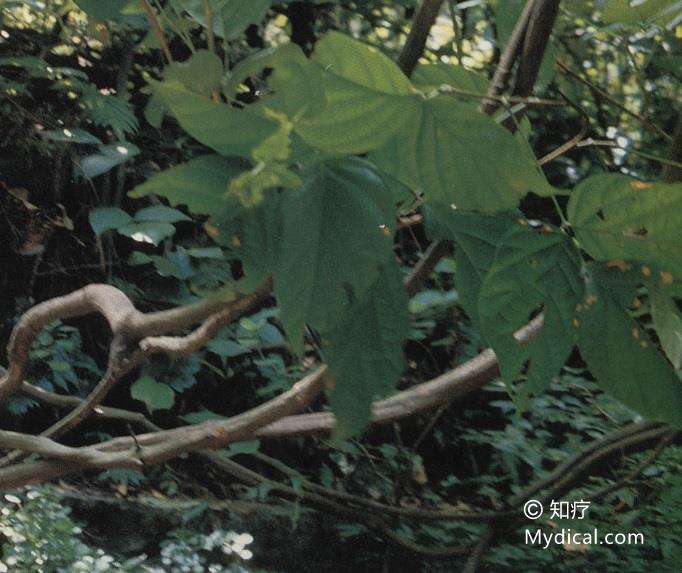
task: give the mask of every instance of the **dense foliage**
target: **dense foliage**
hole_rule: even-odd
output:
[[[160,512],[174,512],[176,499],[195,498],[187,523],[166,525],[140,548],[94,549],[96,543],[68,535],[77,525],[48,489],[6,496],[0,533],[5,539],[1,570],[239,571],[229,551],[232,525],[221,519],[220,500],[237,495],[246,503],[277,508],[277,527],[296,537],[297,558],[264,556],[272,525],[253,529],[259,565],[286,570],[332,570],[336,548],[351,548],[337,570],[436,571],[478,566],[475,540],[496,541],[481,561],[492,571],[568,571],[598,563],[601,571],[639,571],[654,561],[671,572],[679,561],[681,452],[673,428],[650,460],[643,453],[588,469],[570,498],[597,496],[589,520],[571,527],[645,530],[647,545],[581,550],[564,546],[531,553],[517,535],[524,523],[455,519],[416,520],[410,509],[502,512],[553,467],[619,427],[647,420],[682,427],[682,260],[677,249],[682,242],[682,129],[677,125],[682,7],[673,0],[563,2],[544,40],[527,30],[514,77],[496,83],[528,7],[541,1],[423,2],[441,7],[414,70],[405,63],[411,21],[417,28],[421,3],[413,1],[63,0],[0,3],[0,215],[8,265],[1,278],[2,342],[7,342],[18,317],[33,305],[92,283],[112,283],[145,312],[206,301],[226,305],[262,288],[268,294],[255,312],[234,321],[193,352],[153,355],[112,391],[106,403],[146,416],[161,428],[224,421],[288,390],[292,384],[324,363],[326,400],[313,404],[335,415],[331,442],[306,437],[267,443],[255,435],[220,452],[228,465],[235,457],[249,467],[227,475],[247,485],[237,486],[193,458],[145,468],[106,467],[82,478],[125,497],[134,492],[159,500]],[[86,398],[108,371],[100,321],[53,321],[32,340],[26,379],[45,392]],[[500,380],[448,409],[447,395],[432,413],[372,430],[372,404],[464,364],[487,346],[496,352]],[[39,433],[56,418],[35,393],[7,399],[3,429]],[[99,425],[90,420],[68,443],[80,446],[132,433],[113,418]],[[366,514],[392,506],[390,532]],[[307,507],[337,514],[344,522],[326,522]],[[321,538],[334,543],[312,556]],[[37,547],[52,564],[41,569]],[[537,60],[529,86],[523,74]]]

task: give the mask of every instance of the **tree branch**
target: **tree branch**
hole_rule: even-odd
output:
[[[513,67],[521,51],[528,24],[533,10],[534,0],[528,0],[511,34],[499,61],[490,84],[489,91],[490,96],[500,96],[507,90]],[[499,101],[493,98],[482,103],[482,111],[488,114],[494,113],[499,107]]]
[[[58,464],[53,460],[22,463],[0,470],[0,489],[9,489],[38,481],[44,481],[86,469],[116,467],[134,467],[143,464],[158,464],[185,453],[203,449],[221,448],[231,443],[248,439],[254,435],[259,428],[275,420],[304,409],[319,395],[323,388],[321,368],[294,384],[290,390],[262,405],[222,422],[208,422],[197,425],[139,435],[134,437],[117,438],[79,449],[86,453],[85,459],[78,462],[58,460]]]
[[[25,312],[14,327],[8,346],[9,369],[0,379],[0,402],[16,391],[22,383],[32,343],[42,328],[53,321],[73,318],[95,313],[102,315],[107,321],[114,337],[120,336],[122,341],[132,341],[171,331],[177,331],[213,316],[209,323],[200,332],[216,333],[216,329],[233,319],[240,312],[244,312],[269,296],[273,283],[269,280],[252,293],[236,297],[235,302],[219,303],[212,301],[202,301],[194,304],[159,312],[143,313],[137,310],[125,294],[117,288],[103,284],[92,284],[64,296],[54,298],[38,304]],[[154,348],[153,340],[147,344],[147,353],[166,351],[163,347]],[[201,333],[191,339],[195,343],[205,339]]]
[[[410,77],[423,53],[431,29],[437,17],[444,0],[424,0],[414,18],[409,35],[398,57],[398,65],[406,76]]]
[[[682,112],[679,111],[675,132],[670,145],[669,159],[677,163],[682,163]],[[665,164],[661,174],[661,180],[666,183],[674,183],[682,181],[682,168],[677,165]]]

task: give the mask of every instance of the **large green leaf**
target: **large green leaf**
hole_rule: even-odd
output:
[[[316,45],[313,59],[329,73],[379,93],[398,95],[409,95],[413,92],[410,82],[397,65],[389,58],[377,49],[338,32],[328,32]]]
[[[602,388],[617,399],[648,418],[682,426],[682,383],[666,359],[657,349],[646,333],[628,314],[627,307],[636,298],[637,292],[636,288],[641,277],[635,272],[624,272],[618,269],[603,269],[591,264],[592,291],[584,310],[579,315],[579,336],[578,347],[590,370]]]
[[[682,369],[682,318],[676,304],[662,286],[654,282],[648,282],[647,286],[650,297],[653,324],[662,347],[671,363],[676,370]]]
[[[164,197],[173,205],[187,205],[190,211],[197,214],[214,214],[225,207],[225,197],[230,181],[246,169],[247,165],[244,161],[234,158],[228,158],[217,155],[209,155],[196,158],[185,164],[173,167],[160,173],[129,192],[129,196],[138,198],[154,194]]]
[[[257,287],[271,274],[277,265],[279,260],[282,235],[282,196],[274,195],[258,207],[245,211],[244,216],[240,219],[237,233],[239,247],[233,247],[237,257],[241,260],[245,277],[241,282],[242,288],[247,291]]]
[[[530,359],[525,393],[539,393],[545,389],[563,366],[577,340],[577,332],[574,324],[576,307],[584,296],[578,257],[567,237],[555,229],[546,227],[536,230],[526,225],[518,225],[507,233],[495,253],[495,261],[483,281],[479,297],[479,311],[483,332],[498,356],[501,371],[506,380],[511,381],[518,376],[526,360]],[[512,335],[528,321],[532,314],[544,309],[544,319],[541,334],[529,344],[521,346]]]
[[[296,125],[297,133],[311,146],[324,151],[345,154],[361,153],[380,147],[408,121],[418,111],[418,100],[408,80],[394,62],[374,48],[361,43],[337,32],[330,32],[317,44],[313,58],[324,71],[322,80],[327,105],[317,113],[303,118]]]
[[[202,143],[224,155],[236,155],[249,158],[253,149],[266,139],[275,133],[278,128],[277,122],[271,121],[248,110],[240,109],[212,101],[187,89],[183,84],[177,81],[152,82],[155,93],[159,94],[185,131]]]
[[[293,343],[298,345],[305,324],[309,323],[323,331],[328,331],[340,322],[354,300],[362,299],[377,276],[379,266],[391,256],[391,241],[386,230],[393,222],[391,193],[369,163],[357,157],[317,164],[306,173],[303,188],[286,196],[283,208],[283,232],[280,261],[275,277],[275,292],[281,305],[281,318]]]
[[[338,439],[344,439],[363,430],[369,421],[371,402],[393,391],[400,379],[404,366],[402,343],[409,333],[410,326],[407,295],[397,265],[390,260],[382,269],[366,300],[349,308],[342,322],[325,337],[328,343],[325,354],[329,367],[329,377],[331,381],[328,387],[330,404],[337,418],[334,436]]]
[[[568,216],[582,247],[595,259],[601,261],[625,260],[656,267],[663,272],[672,273],[678,280],[682,280],[682,259],[679,255],[679,249],[682,244],[682,184],[646,183],[619,174],[604,174],[588,178],[574,189],[568,205]],[[642,272],[648,274],[648,269],[643,267]]]
[[[271,0],[209,0],[213,18],[213,30],[216,35],[228,39],[236,39],[249,25],[261,23],[271,5]],[[195,21],[205,27],[206,23],[206,17],[204,0],[172,0],[175,5],[186,10]]]
[[[219,57],[213,53],[206,50],[197,50],[186,62],[175,62],[167,66],[164,71],[164,80],[177,81],[190,91],[205,96],[210,96],[215,89],[219,88],[224,72],[223,65]]]
[[[277,47],[260,51],[236,65],[231,72],[225,91],[228,97],[233,98],[237,94],[239,86],[248,78],[260,73],[267,68],[272,68],[272,73],[268,79],[268,83],[274,91],[274,96],[270,95],[264,101],[266,106],[282,111],[292,118],[302,113],[313,115],[319,113],[326,104],[323,88],[322,78],[323,72],[321,67],[306,57],[300,47],[291,42]]]
[[[436,89],[444,85],[453,87],[465,91],[483,95],[487,92],[489,82],[486,77],[478,73],[466,69],[460,66],[440,62],[433,64],[422,64],[417,67],[411,78],[413,84],[418,88],[424,90],[429,90]],[[477,106],[479,101],[471,100]]]
[[[449,96],[442,95],[423,102],[419,114],[415,115],[404,129],[383,148],[372,155],[372,159],[380,168],[409,186],[423,191],[427,201],[449,204],[454,203],[459,209],[493,212],[513,208],[528,191],[541,195],[551,194],[552,190],[530,156],[514,136],[485,114],[473,111],[470,105],[460,102]]]
[[[455,279],[460,301],[462,305],[475,327],[480,330],[481,326],[478,304],[480,291],[485,277],[493,265],[497,246],[508,232],[519,224],[519,220],[523,220],[520,212],[505,212],[493,215],[467,213],[440,205],[433,205],[431,211],[437,223],[431,226],[431,233],[438,238],[453,240],[456,244],[455,252],[456,262],[456,270]]]

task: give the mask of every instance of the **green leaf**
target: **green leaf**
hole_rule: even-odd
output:
[[[52,141],[82,144],[94,144],[101,145],[102,141],[98,138],[90,133],[84,130],[76,128],[64,128],[57,130],[51,130],[42,132],[42,136],[46,139]]]
[[[489,212],[500,211],[513,208],[530,190],[539,195],[550,195],[552,189],[527,152],[510,133],[485,114],[473,111],[470,105],[460,102],[451,97],[441,95],[421,103],[421,110],[400,133],[383,148],[370,156],[382,170],[414,189],[423,191],[427,201],[456,205],[459,209]]]
[[[149,255],[150,261],[154,263],[157,273],[162,276],[171,276],[183,281],[194,275],[195,271],[191,264],[188,254],[182,247],[178,247],[177,251],[168,251],[165,256]]]
[[[267,97],[265,105],[282,111],[292,118],[302,113],[313,115],[323,110],[326,102],[324,95],[322,81],[323,69],[306,57],[300,47],[291,42],[277,47],[260,51],[236,65],[231,72],[225,91],[228,98],[234,98],[240,86],[247,78],[252,77],[270,67],[273,71],[267,82],[274,91],[274,96]]]
[[[220,87],[221,82],[224,72],[223,64],[219,57],[215,54],[206,50],[197,50],[186,62],[175,62],[167,66],[164,71],[164,79],[181,83],[184,87],[192,92],[205,96],[210,96],[214,90]]]
[[[148,100],[143,112],[145,118],[152,127],[159,129],[162,125],[164,117],[168,111],[164,101],[158,94],[152,94]]]
[[[260,440],[251,440],[249,441],[245,441],[233,443],[229,447],[225,452],[227,457],[231,457],[240,454],[254,454],[258,452],[260,448]]]
[[[460,66],[440,62],[433,64],[420,64],[415,70],[411,78],[413,85],[422,90],[431,90],[436,89],[444,85],[449,86],[466,91],[484,95],[487,93],[489,81],[486,77],[478,73],[466,69]],[[473,104],[478,105],[479,102],[474,100]]]
[[[361,153],[380,147],[406,123],[418,111],[418,99],[414,94],[410,83],[394,62],[375,49],[337,32],[329,32],[317,44],[313,58],[324,69],[323,84],[327,104],[319,113],[307,116],[296,123],[296,132],[311,146],[330,153],[351,154]]]
[[[132,398],[143,402],[150,413],[156,410],[168,410],[175,404],[175,394],[169,386],[158,382],[154,379],[148,376],[142,376],[130,388]]]
[[[392,202],[390,191],[369,163],[357,157],[317,164],[305,175],[303,188],[286,197],[283,207],[283,231],[280,260],[275,277],[275,291],[281,306],[281,317],[292,342],[298,348],[304,325],[308,323],[325,332],[338,324],[350,307],[352,301],[362,298],[377,276],[379,266],[391,256],[391,242],[385,227],[393,224]]]
[[[109,171],[114,167],[121,164],[138,155],[140,151],[138,147],[128,142],[122,142],[115,144],[99,146],[98,152],[81,158],[79,168],[83,176],[90,179]]]
[[[410,330],[407,295],[399,270],[393,261],[389,261],[382,269],[364,302],[354,304],[348,309],[342,322],[325,337],[328,342],[325,354],[329,367],[330,384],[328,388],[330,404],[337,418],[334,434],[335,441],[343,440],[362,431],[369,421],[371,401],[384,397],[394,390],[401,377],[404,367],[402,344]]]
[[[247,291],[253,289],[262,284],[279,264],[280,243],[282,239],[282,201],[280,196],[272,196],[269,200],[258,207],[247,212],[241,223],[241,245],[234,250],[242,262],[245,277],[244,282],[244,287]]]
[[[261,23],[271,5],[271,0],[209,0],[213,14],[213,23],[214,33],[218,36],[229,40],[236,39],[249,25]],[[201,25],[206,27],[206,15],[204,7],[204,0],[174,0],[175,4],[183,8]]]
[[[129,237],[135,241],[152,244],[156,246],[163,240],[171,236],[175,233],[175,227],[169,223],[146,221],[148,222],[133,222],[117,229],[119,234]]]
[[[138,266],[153,263],[153,259],[148,255],[139,251],[133,251],[127,260],[127,264],[133,266]]]
[[[290,142],[290,136],[293,125],[285,115],[265,108],[264,112],[266,116],[278,122],[280,126],[276,132],[261,143],[252,150],[252,157],[257,163],[252,169],[241,174],[230,182],[228,189],[228,195],[236,196],[245,207],[250,208],[258,205],[263,201],[266,190],[276,187],[291,189],[301,186],[301,181],[297,175],[287,167],[286,160],[288,160],[291,153]]]
[[[624,0],[606,0],[603,10],[602,18],[604,22],[610,24],[614,23],[627,24],[642,24],[654,20],[664,24],[675,22],[679,17],[682,10],[682,3],[676,0],[644,0],[640,1]]]
[[[678,279],[682,279],[682,259],[678,253],[682,240],[682,184],[645,183],[617,173],[591,176],[575,188],[568,203],[568,216],[581,246],[597,261],[625,260],[656,267],[663,272],[671,273]],[[647,268],[641,268],[644,275],[651,271]]]
[[[190,257],[200,259],[223,259],[224,255],[222,249],[218,247],[197,247],[193,248],[190,248],[186,250],[187,253]]]
[[[271,105],[276,102],[277,107],[293,118],[306,114],[311,117],[323,111],[327,103],[324,91],[323,74],[323,69],[318,65],[306,57],[300,48],[293,44],[286,44],[278,49],[272,64],[274,69],[272,76],[267,80],[275,93],[274,99],[268,100],[266,105]]]
[[[410,82],[397,65],[389,58],[377,49],[338,32],[333,31],[328,33],[316,44],[313,59],[329,73],[379,93],[402,95],[409,95],[413,92]]]
[[[682,318],[674,301],[664,290],[661,286],[650,281],[647,285],[650,297],[653,324],[664,351],[674,368],[679,371],[682,367]]]
[[[509,383],[518,376],[526,360],[530,359],[527,382],[524,391],[524,395],[540,393],[548,386],[564,364],[577,340],[577,334],[574,322],[576,307],[584,295],[584,287],[581,280],[579,259],[567,237],[556,230],[546,226],[536,231],[527,225],[518,225],[506,233],[496,251],[494,263],[484,278],[479,297],[479,315],[481,319],[482,331],[497,354],[503,376]],[[527,323],[532,314],[544,309],[544,320],[541,332],[530,344],[520,345],[513,336],[514,332]]]
[[[127,5],[132,2],[129,0],[75,0],[75,3],[85,12],[90,16],[102,20],[116,19]]]
[[[244,161],[233,158],[226,158],[215,154],[196,158],[185,164],[173,167],[162,172],[129,192],[129,197],[138,198],[154,194],[165,197],[173,205],[186,205],[191,212],[198,214],[213,214],[225,207],[224,197],[230,181],[248,167]]]
[[[646,333],[628,314],[627,307],[636,297],[639,278],[637,273],[621,271],[617,269],[603,269],[590,264],[590,273],[593,280],[590,286],[592,290],[586,310],[579,314],[580,325],[578,347],[590,370],[601,387],[611,395],[647,418],[682,426],[682,384],[666,359],[656,348]]]
[[[515,228],[523,218],[520,212],[505,212],[493,215],[466,213],[440,205],[435,205],[429,210],[435,220],[430,226],[430,233],[436,237],[456,241],[455,253],[456,265],[455,282],[462,306],[476,328],[480,330],[481,326],[478,305],[480,291],[485,277],[493,265],[497,246],[511,229]]]
[[[132,217],[120,208],[114,207],[104,207],[93,209],[89,214],[89,222],[96,236],[100,236],[105,232],[109,230],[118,229],[133,222]]]
[[[155,222],[176,223],[182,221],[192,221],[189,217],[180,211],[166,206],[151,206],[137,211],[134,216],[134,220],[138,222]]]
[[[217,103],[194,93],[177,81],[165,81],[163,82],[151,82],[155,92],[159,94],[185,131],[200,142],[223,155],[234,155],[250,158],[252,150],[269,137],[274,134],[278,127],[276,123],[245,109],[238,109],[222,103]]]
[[[497,43],[500,50],[504,49],[521,14],[526,3],[525,0],[505,0],[496,2],[495,11],[495,21],[497,36]]]
[[[299,188],[302,182],[299,177],[282,163],[260,163],[253,169],[243,173],[231,181],[228,190],[229,195],[237,197],[242,205],[249,208],[259,205],[265,197],[265,192],[269,189],[277,187],[288,189]]]
[[[224,421],[228,419],[227,417],[218,414],[207,409],[202,409],[198,411],[193,412],[180,416],[181,420],[189,424],[195,425],[210,421]]]

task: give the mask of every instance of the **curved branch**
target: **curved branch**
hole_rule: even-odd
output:
[[[60,459],[57,463],[53,460],[17,464],[0,470],[0,489],[9,489],[38,481],[44,481],[86,469],[116,467],[134,467],[143,464],[158,464],[185,453],[203,449],[221,448],[231,443],[251,438],[259,428],[275,420],[304,409],[323,391],[323,369],[319,369],[295,384],[290,390],[260,406],[222,422],[207,422],[199,425],[143,434],[135,437],[117,438],[91,446],[78,449],[85,453],[85,459],[78,462]]]
[[[64,296],[54,298],[38,304],[24,313],[14,328],[7,349],[9,365],[8,371],[0,380],[0,401],[16,391],[21,384],[25,367],[28,361],[32,342],[42,328],[54,321],[78,317],[93,313],[99,313],[107,320],[112,332],[116,334],[123,331],[130,316],[138,312],[126,295],[117,288],[102,284],[92,284]]]
[[[252,293],[239,296],[232,302],[201,301],[194,304],[158,312],[144,313],[137,310],[127,296],[117,288],[103,284],[88,285],[67,295],[50,299],[36,305],[23,314],[14,328],[8,346],[9,369],[0,379],[0,402],[19,389],[22,383],[32,343],[42,328],[53,321],[73,318],[95,313],[102,315],[107,321],[114,337],[119,336],[125,341],[132,341],[172,331],[177,331],[212,317],[209,323],[201,330],[214,335],[221,326],[233,319],[238,312],[243,312],[266,298],[273,288],[270,279]],[[162,347],[154,348],[153,342],[148,345],[147,353],[167,351]],[[205,339],[203,334],[197,334],[195,338],[199,342]]]
[[[480,388],[496,378],[499,373],[497,359],[493,350],[487,349],[474,358],[450,371],[430,380],[398,393],[391,397],[375,402],[372,406],[371,424],[387,424],[436,407],[444,403],[450,402]],[[328,435],[336,424],[334,414],[325,412],[286,417],[262,428],[256,433],[256,437],[265,439],[312,435]],[[544,320],[541,314],[514,334],[519,344],[527,344],[541,329]]]
[[[213,313],[204,321],[202,325],[186,336],[182,337],[157,337],[149,336],[140,342],[140,349],[147,354],[154,353],[165,353],[171,355],[190,355],[204,346],[226,325],[242,316],[257,304],[269,296],[272,290],[272,279],[270,278],[250,294],[243,296],[229,305]],[[170,322],[167,314],[159,320],[158,314],[156,320],[158,324]]]

